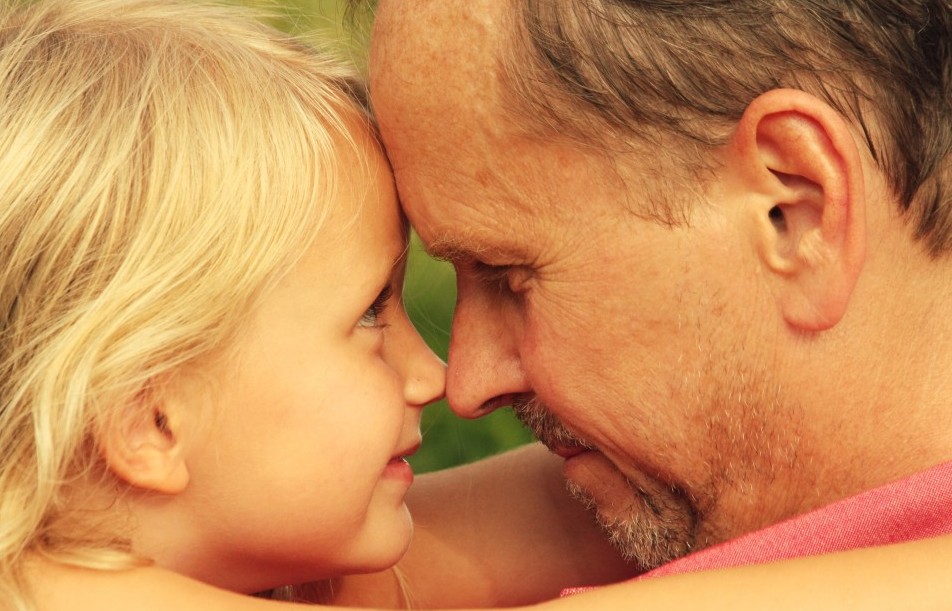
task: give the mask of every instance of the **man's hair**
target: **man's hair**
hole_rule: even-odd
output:
[[[692,150],[724,143],[730,124],[737,121],[753,98],[776,87],[802,88],[826,101],[858,125],[903,210],[912,215],[915,235],[934,257],[952,250],[952,216],[950,154],[952,142],[952,5],[949,0],[578,0],[524,0],[516,5],[512,46],[503,61],[506,88],[515,95],[518,116],[545,137],[560,134],[595,145],[610,135],[636,141],[645,134],[667,135],[693,142]]]
[[[354,92],[360,89],[350,66],[294,41],[239,11],[175,0],[52,0],[0,8],[0,525],[0,600],[25,609],[20,560],[28,551],[66,563],[102,568],[126,566],[138,562],[113,524],[98,524],[95,513],[70,504],[70,486],[97,464],[96,431],[124,408],[153,409],[139,396],[162,393],[163,382],[195,363],[218,356],[240,329],[262,294],[285,274],[316,237],[336,196],[344,159],[364,159],[354,132],[369,123]]]

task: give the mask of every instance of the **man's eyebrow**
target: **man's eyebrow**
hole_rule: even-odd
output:
[[[473,250],[463,245],[458,239],[449,237],[441,237],[424,244],[427,255],[437,260],[451,262],[473,258]]]
[[[500,244],[480,244],[476,241],[468,242],[457,236],[440,236],[424,244],[427,254],[434,259],[451,263],[457,263],[477,260],[490,263],[502,259],[507,261],[515,259],[520,260],[525,257],[520,253],[514,253]]]

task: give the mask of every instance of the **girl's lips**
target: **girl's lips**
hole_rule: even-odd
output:
[[[414,477],[412,466],[408,463],[407,458],[417,452],[421,444],[420,440],[416,440],[404,449],[400,451],[389,460],[384,471],[384,477],[391,479],[402,480],[408,485],[412,484]]]
[[[403,480],[407,485],[412,484],[414,477],[413,469],[404,457],[393,457],[387,464],[384,471],[384,477],[391,479]]]
[[[407,446],[406,449],[397,452],[390,461],[405,459],[410,456],[416,453],[419,449],[421,445],[421,441],[416,441],[411,445]]]

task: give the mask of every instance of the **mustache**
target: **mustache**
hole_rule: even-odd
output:
[[[516,416],[536,437],[539,441],[549,448],[568,447],[580,447],[594,451],[595,447],[568,430],[551,412],[536,395],[521,395],[512,401],[511,408]]]

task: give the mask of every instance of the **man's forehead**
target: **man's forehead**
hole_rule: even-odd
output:
[[[450,172],[442,174],[422,170],[404,174],[404,192],[408,196],[402,202],[407,215],[429,254],[437,258],[451,261],[480,260],[517,257],[524,254],[518,247],[520,240],[514,238],[528,234],[539,222],[528,200],[518,200],[519,204],[513,204],[511,194],[496,189],[493,181],[472,180],[466,173]]]
[[[526,232],[544,220],[542,212],[546,209],[547,196],[537,180],[523,180],[524,174],[514,170],[514,163],[507,157],[505,149],[489,145],[469,147],[446,147],[438,155],[419,151],[405,151],[397,159],[412,159],[412,163],[398,165],[395,176],[406,213],[431,253],[441,258],[457,259],[480,254],[500,243],[502,236]]]
[[[439,49],[450,45],[449,50],[459,51],[486,42],[486,36],[477,41],[470,38],[481,34],[488,35],[498,30],[499,19],[505,15],[505,4],[496,0],[378,0],[373,35],[389,43],[392,36],[410,54],[417,52],[424,47]],[[408,49],[405,45],[414,45]]]
[[[371,41],[370,74],[372,95],[376,90],[378,100],[389,104],[406,102],[401,111],[407,112],[415,109],[426,112],[444,103],[449,94],[484,90],[495,84],[495,65],[501,43],[501,34],[498,16],[502,14],[503,4],[487,0],[459,1],[382,0],[379,4]]]
[[[378,7],[378,21],[372,38],[374,47],[371,57],[371,95],[404,207],[430,252],[441,258],[455,260],[494,255],[502,236],[527,229],[548,194],[538,192],[545,183],[538,175],[551,176],[551,166],[542,162],[543,153],[524,139],[504,107],[497,57],[503,44],[506,4],[492,0],[424,2],[413,0],[383,0]]]

